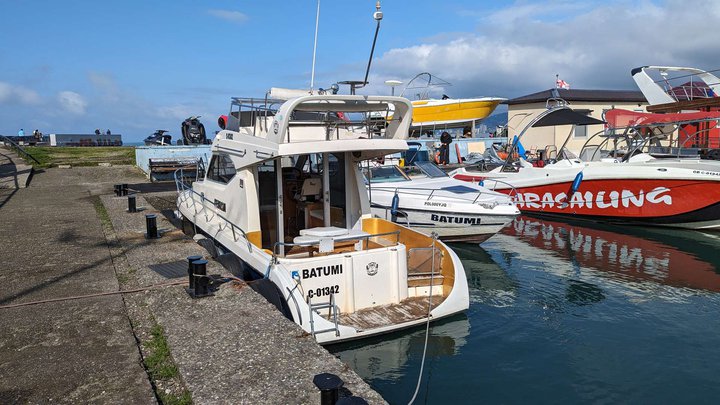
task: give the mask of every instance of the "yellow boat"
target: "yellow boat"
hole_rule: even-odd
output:
[[[484,97],[460,99],[452,99],[445,95],[441,99],[431,98],[431,93],[439,94],[452,84],[427,72],[423,72],[411,79],[400,95],[412,99],[413,110],[412,127],[445,125],[450,124],[466,124],[483,119],[490,115],[500,103],[507,99],[495,97]],[[391,81],[392,84],[400,84],[400,81]]]
[[[506,99],[493,97],[481,97],[483,98],[461,99],[432,99],[416,100],[412,101],[413,109],[412,126],[439,125],[478,120],[483,119],[490,115],[501,102]]]

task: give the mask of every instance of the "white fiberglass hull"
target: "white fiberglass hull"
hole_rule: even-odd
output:
[[[429,235],[434,232],[444,241],[457,241],[480,242],[493,236],[521,213],[508,196],[474,185],[466,184],[450,178],[420,178],[401,183],[373,183],[370,189],[372,211],[374,215],[417,230]],[[396,194],[398,203],[396,217],[392,217],[392,204]]]
[[[630,162],[584,162],[577,160],[564,160],[542,168],[524,167],[515,172],[503,172],[498,169],[485,173],[468,171],[463,168],[451,174],[454,178],[473,182],[484,181],[485,186],[511,194],[523,212],[563,217],[570,216],[575,219],[583,219],[651,226],[660,226],[693,229],[720,229],[720,163],[712,161],[684,159],[651,159],[647,155],[634,157]],[[494,184],[494,180],[499,180],[504,183]]]
[[[511,222],[518,215],[514,214],[502,215],[474,214],[439,211],[435,210],[413,210],[406,207],[400,206],[401,215],[396,217],[393,222],[401,224],[429,235],[434,232],[443,240],[449,242],[465,241],[470,242],[481,242],[491,237]],[[392,221],[391,206],[373,205],[372,211],[375,216]]]
[[[327,319],[308,306],[308,296],[313,296],[310,301],[316,302],[323,299],[325,287],[312,288],[309,282],[304,290],[298,287],[297,279],[293,274],[303,273],[303,268],[313,270],[341,266],[342,278],[331,281],[337,289],[351,291],[353,283],[362,278],[369,263],[390,263],[391,267],[398,263],[405,263],[397,257],[407,255],[405,246],[401,244],[385,248],[353,252],[321,258],[297,259],[277,258],[277,263],[273,264],[273,257],[268,251],[256,247],[218,215],[217,208],[207,201],[203,204],[202,199],[190,190],[180,191],[177,202],[179,214],[186,220],[194,224],[198,230],[216,240],[216,242],[237,256],[245,265],[258,274],[265,276],[276,285],[283,298],[287,302],[294,321],[308,333],[315,331],[315,340],[321,344],[330,344],[359,339],[400,330],[423,324],[428,320],[426,315],[407,321],[366,329],[340,324],[336,328],[331,319]],[[463,266],[456,254],[441,242],[436,241],[438,248],[442,248],[455,270],[451,292],[441,303],[433,306],[429,318],[433,321],[463,312],[469,308],[469,292]],[[408,272],[404,267],[395,270],[400,278]],[[396,279],[382,285],[398,285],[400,280]],[[363,292],[362,296],[372,300],[372,294]]]

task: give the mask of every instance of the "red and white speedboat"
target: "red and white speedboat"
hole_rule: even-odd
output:
[[[581,154],[587,161],[569,155],[562,147],[558,160],[546,162],[543,167],[537,167],[522,159],[512,162],[508,159],[503,166],[487,172],[477,172],[467,168],[461,168],[451,173],[451,177],[472,182],[482,182],[486,187],[511,194],[522,212],[633,224],[699,229],[720,229],[720,161],[701,159],[698,154],[687,155],[689,148],[678,146],[660,146],[660,141],[672,138],[667,132],[668,122],[658,123],[655,128],[665,128],[655,137],[651,123],[646,122],[617,136],[618,131],[608,131],[601,135],[605,143],[584,148]],[[534,124],[552,122],[554,113],[568,115],[573,111],[561,105],[550,108],[530,123],[523,133]],[[706,120],[720,120],[720,112],[703,113]],[[689,146],[688,137],[677,136],[675,140],[680,140]],[[620,136],[626,147],[619,148]]]

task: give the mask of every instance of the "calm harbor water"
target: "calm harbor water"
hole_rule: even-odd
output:
[[[523,216],[503,232],[480,245],[452,244],[465,266],[470,286],[471,304],[466,314],[432,326],[422,385],[416,403],[444,404],[449,403],[717,403],[720,390],[720,233],[640,228],[542,220]],[[420,368],[425,328],[329,348],[393,404],[405,404],[412,397]]]

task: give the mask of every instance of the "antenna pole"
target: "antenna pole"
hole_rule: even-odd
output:
[[[318,0],[317,3],[316,24],[315,28],[314,43],[312,63],[311,78],[310,89],[312,94],[314,88],[314,80],[315,70],[316,54],[317,44],[318,30],[319,22],[320,4],[320,0]]]
[[[366,71],[365,77],[362,83],[355,87],[361,88],[368,84],[367,79],[368,79],[369,71],[371,64],[375,46],[380,26],[380,23],[383,17],[383,14],[381,10],[380,1],[378,0],[376,4],[376,11],[373,15],[373,17],[377,22],[377,24],[372,46],[370,55]]]

